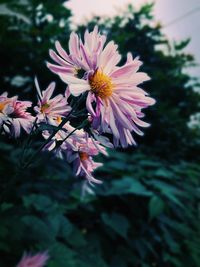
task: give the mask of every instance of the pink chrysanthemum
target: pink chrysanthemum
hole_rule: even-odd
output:
[[[55,88],[55,84],[53,81],[47,88],[47,89],[41,92],[39,86],[38,82],[36,79],[35,82],[39,98],[38,103],[38,105],[33,109],[37,112],[37,116],[40,122],[41,121],[48,121],[46,122],[51,123],[55,120],[61,121],[60,120],[61,118],[65,116],[70,112],[71,108],[68,104],[67,100],[67,96],[62,96],[64,95],[60,94],[52,98]]]
[[[0,125],[3,129],[5,131],[9,133],[15,137],[19,137],[21,130],[22,127],[28,134],[30,131],[33,123],[34,117],[26,110],[32,106],[32,102],[28,101],[19,101],[17,96],[10,98],[8,98],[8,96],[7,91],[0,96]]]
[[[59,42],[56,42],[56,47],[58,54],[50,49],[50,56],[58,65],[48,63],[47,65],[51,71],[59,75],[62,80],[68,84],[71,94],[76,96],[88,91],[86,104],[87,108],[93,119],[92,124],[94,128],[101,132],[112,133],[114,137],[114,143],[117,147],[119,141],[124,148],[129,145],[136,144],[131,133],[135,132],[140,135],[144,134],[138,127],[146,127],[150,125],[140,119],[144,116],[142,109],[154,104],[154,99],[150,98],[145,91],[138,87],[138,85],[150,79],[146,73],[138,72],[142,62],[137,58],[133,59],[131,54],[127,54],[127,62],[121,67],[117,66],[121,58],[117,50],[117,45],[111,41],[104,47],[106,39],[104,35],[99,34],[96,26],[92,32],[85,31],[84,42],[74,33],[71,34],[69,44],[69,54],[62,48]]]
[[[75,175],[84,176],[91,183],[102,183],[93,177],[93,173],[96,168],[102,166],[102,163],[95,162],[92,158],[100,153],[107,155],[106,149],[97,141],[91,138],[89,138],[87,133],[82,130],[75,130],[75,128],[71,126],[69,122],[65,124],[64,128],[57,133],[52,141],[47,144],[46,149],[50,151],[55,149],[55,151],[60,158],[68,160],[68,162],[73,164],[73,171]],[[49,132],[45,131],[43,134],[45,138],[49,138]],[[64,141],[56,150],[56,142],[62,142],[64,139]]]
[[[92,174],[94,170],[103,165],[102,163],[96,162],[92,158],[100,153],[107,155],[105,148],[98,143],[97,141],[90,138],[85,138],[80,141],[76,143],[76,149],[72,150],[68,149],[66,151],[67,158],[69,162],[73,162],[73,170],[75,174],[76,175],[85,176],[91,184],[92,183],[100,183],[102,182],[94,178]]]
[[[42,252],[44,253],[39,253],[33,256],[34,255],[26,254],[25,252],[22,258],[18,264],[17,267],[42,267],[46,265],[47,261],[49,258],[48,253],[46,252]]]
[[[5,121],[8,120],[9,117],[8,117],[13,111],[14,110],[12,106],[12,102],[17,99],[16,97],[10,98],[6,97],[8,96],[7,92],[6,92],[1,95],[0,96],[0,126],[2,126]]]

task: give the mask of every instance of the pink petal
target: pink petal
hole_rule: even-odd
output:
[[[96,116],[96,114],[92,106],[93,99],[94,101],[93,94],[90,92],[89,91],[86,102],[86,106],[88,110],[90,113],[91,114],[94,116]]]

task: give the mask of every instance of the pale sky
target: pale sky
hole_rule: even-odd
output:
[[[191,11],[194,11],[189,16],[185,16],[184,19],[180,20],[172,25],[165,28],[163,30],[171,40],[178,40],[186,38],[191,37],[191,42],[187,50],[189,52],[195,54],[196,59],[200,64],[200,36],[199,32],[200,28],[200,0],[154,0],[155,4],[155,11],[154,11],[156,20],[161,22],[163,26],[166,25],[170,22],[174,20]],[[103,16],[104,15],[112,16],[115,14],[119,14],[121,9],[122,11],[128,3],[132,3],[137,9],[141,4],[149,2],[151,3],[153,1],[145,0],[69,0],[66,5],[72,10],[73,15],[73,22],[78,23],[83,22],[88,19],[93,15]],[[196,75],[200,76],[200,68],[198,68],[192,72]]]

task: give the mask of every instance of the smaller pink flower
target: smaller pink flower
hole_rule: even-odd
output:
[[[21,129],[22,128],[28,133],[30,132],[34,119],[34,117],[26,110],[32,106],[32,102],[28,101],[22,101],[18,100],[18,97],[16,96],[9,98],[7,92],[4,92],[0,97],[0,127],[2,127],[4,131],[14,136],[14,137],[18,137],[20,135]]]
[[[59,122],[61,118],[65,116],[70,112],[71,108],[68,104],[67,99],[67,95],[63,96],[64,95],[60,94],[54,97],[51,96],[53,95],[55,88],[55,84],[54,82],[50,83],[46,90],[45,90],[41,92],[37,79],[35,79],[35,83],[39,98],[38,105],[34,107],[35,112],[36,111],[39,121],[46,121],[49,123],[53,123],[55,119]]]
[[[0,126],[2,126],[3,122],[7,120],[8,119],[8,115],[12,113],[14,109],[13,110],[12,103],[13,101],[17,99],[17,97],[9,98],[8,99],[8,94],[9,93],[5,92],[1,95],[0,96]]]
[[[16,138],[17,137],[20,135],[20,130],[21,126],[28,134],[30,132],[34,119],[34,118],[28,111],[27,113],[27,108],[31,107],[32,105],[33,104],[29,101],[20,101],[16,100],[18,101],[14,101],[13,106],[14,110],[12,114],[9,115],[11,116],[10,120],[11,126],[12,124],[11,130]]]
[[[55,136],[53,140],[44,148],[50,151],[53,150],[56,152],[57,156],[61,158],[66,160],[73,165],[73,171],[76,176],[82,176],[86,178],[89,183],[100,183],[102,182],[94,178],[93,173],[98,167],[102,166],[102,164],[94,161],[93,157],[101,153],[107,155],[105,147],[100,144],[100,142],[92,138],[88,137],[88,135],[83,129],[74,131],[76,129],[71,126],[69,122],[64,125],[63,130],[59,131]],[[46,140],[49,136],[49,132],[48,131],[44,132],[43,131],[43,135]],[[62,142],[64,139],[64,141],[56,150],[56,142]],[[108,146],[107,138],[104,142]],[[67,135],[69,137],[66,139]],[[111,148],[111,143],[110,146]]]
[[[48,259],[49,259],[48,253],[46,252],[41,252],[43,253],[39,253],[33,256],[34,255],[26,254],[25,252],[22,258],[18,264],[17,267],[41,267],[45,266],[45,263],[46,265]]]
[[[94,178],[93,173],[97,168],[103,165],[102,163],[96,162],[94,161],[93,157],[98,155],[100,153],[107,155],[106,149],[102,146],[101,146],[99,142],[93,139],[88,137],[86,133],[85,134],[85,138],[82,139],[75,143],[76,148],[74,149],[68,149],[62,152],[66,153],[67,158],[68,162],[73,163],[73,171],[76,176],[81,176],[85,177],[88,181],[90,183],[102,183],[101,181]]]

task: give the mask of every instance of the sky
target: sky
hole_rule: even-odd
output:
[[[161,22],[161,24],[165,26],[163,29],[164,33],[172,40],[180,40],[188,38],[191,38],[191,42],[187,48],[186,51],[195,55],[197,63],[200,63],[200,36],[199,32],[200,26],[200,0],[154,0],[155,4],[154,14],[155,16],[155,20]],[[121,12],[126,6],[129,3],[133,4],[138,9],[143,3],[153,2],[148,0],[69,0],[66,5],[72,10],[73,16],[73,22],[77,24],[83,22],[88,19],[93,15],[103,16],[104,15],[112,16]],[[200,67],[191,70],[192,74],[200,77]],[[169,23],[174,21],[175,22],[171,24]],[[176,21],[173,20],[179,19]]]

